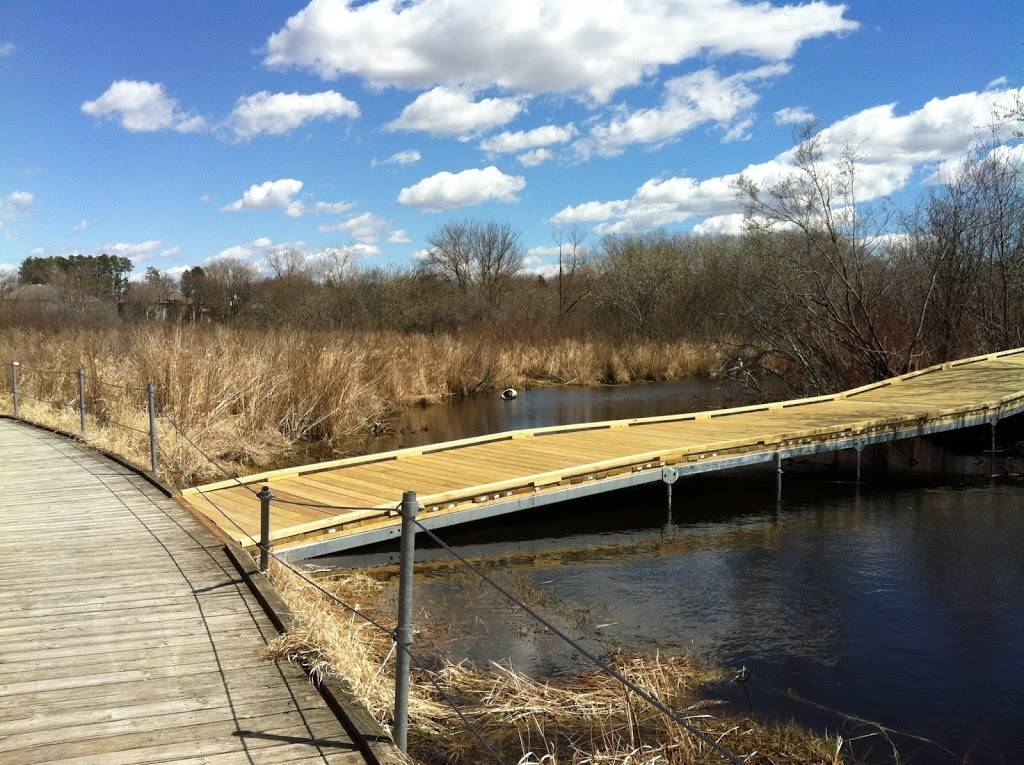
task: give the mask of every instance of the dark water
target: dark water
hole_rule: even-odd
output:
[[[793,465],[785,475],[782,501],[776,501],[774,476],[764,469],[715,474],[677,482],[670,513],[663,487],[644,487],[446,531],[444,537],[466,554],[480,557],[593,648],[605,653],[616,647],[645,652],[694,653],[720,665],[753,670],[746,686],[725,685],[718,691],[735,704],[773,718],[790,718],[851,737],[873,732],[830,710],[876,721],[892,729],[932,739],[937,745],[893,733],[905,762],[1022,762],[1024,745],[1024,483],[1012,477],[989,482],[990,460],[981,454],[988,435],[979,429],[954,436],[896,444],[866,452],[865,481],[857,486],[846,455]],[[581,659],[453,567],[435,566],[419,577],[418,602],[452,621],[446,653],[481,661],[506,657],[520,669],[548,676],[581,668]],[[551,423],[551,416],[575,420],[656,413],[660,386],[591,394],[587,392],[541,391],[559,404],[553,415],[528,394],[518,408],[492,413],[500,428]],[[997,459],[999,469],[1020,469],[1012,454],[1024,428],[1010,420],[999,429],[1007,454]],[[891,751],[878,736],[857,740],[857,753],[872,761],[892,761]],[[328,562],[335,565],[378,564],[395,557],[388,547],[359,556],[340,556]],[[446,560],[442,550],[422,549],[417,560]],[[787,688],[805,701],[785,698]]]

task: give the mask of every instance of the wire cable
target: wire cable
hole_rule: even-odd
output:
[[[709,733],[698,728],[648,692],[638,686],[598,657],[587,650],[580,643],[558,628],[519,598],[496,582],[478,567],[457,552],[414,517],[412,522],[423,531],[436,543],[509,600],[568,644],[607,674],[694,735],[733,765],[742,765],[742,761],[731,752],[713,739]]]
[[[23,371],[54,375],[67,375],[74,374],[76,373],[68,370],[54,369],[30,366],[19,364],[18,366],[19,372]]]
[[[146,435],[147,437],[151,435],[148,430],[137,428],[117,421],[111,418],[107,417],[101,419],[100,424],[103,425],[107,425],[111,424],[118,427],[141,434]]]
[[[499,765],[505,765],[504,760],[486,740],[460,707],[444,690],[413,652],[399,641],[395,632],[355,607],[350,605],[290,564],[271,550],[269,544],[266,548],[207,496],[207,492],[197,489],[200,495],[258,548],[265,551],[276,561],[339,606],[388,635],[397,647],[408,655],[413,662],[421,671],[440,696],[454,711],[464,726],[490,754]]]
[[[259,494],[256,490],[244,483],[235,475],[221,465],[204,451],[190,438],[185,433],[175,420],[166,412],[162,412],[159,416],[170,424],[175,431],[206,460],[216,467],[218,471],[232,480],[240,486],[254,494]],[[199,492],[205,496],[203,492]]]
[[[86,380],[99,383],[103,385],[128,391],[137,392],[146,392],[148,387],[142,386],[132,386],[111,382],[95,376],[86,376]]]

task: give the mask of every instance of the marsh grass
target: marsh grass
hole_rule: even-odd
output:
[[[24,398],[23,416],[45,424],[78,431],[76,368],[86,369],[90,443],[145,465],[148,458],[145,438],[112,423],[146,429],[145,392],[124,389],[156,384],[159,409],[179,423],[204,451],[231,470],[248,472],[285,463],[312,442],[334,453],[349,453],[364,435],[386,429],[403,407],[436,403],[496,388],[567,384],[591,384],[665,380],[712,374],[721,364],[722,353],[714,348],[685,343],[618,343],[562,337],[510,338],[483,333],[461,335],[246,329],[209,325],[148,325],[113,329],[49,331],[18,329],[0,330],[0,356],[5,366],[0,397],[0,411],[11,412],[9,361],[24,363],[19,383]],[[183,485],[218,476],[215,469],[177,437],[170,426],[162,422],[158,432],[169,478]],[[43,370],[60,370],[68,374],[50,374]]]
[[[720,763],[722,758],[698,738],[622,688],[618,682],[597,670],[542,680],[528,676],[505,663],[476,664],[450,661],[434,649],[433,615],[418,611],[417,625],[428,625],[417,638],[421,659],[440,687],[460,705],[461,709],[505,760],[523,765],[611,765]],[[839,754],[843,740],[817,736],[792,724],[769,724],[737,713],[706,695],[707,687],[722,680],[722,672],[688,656],[633,656],[614,654],[609,661],[629,679],[687,717],[689,721],[753,765],[773,763],[835,764],[847,761]],[[317,673],[333,677],[346,684],[384,726],[391,725],[394,650],[390,638],[332,602],[282,566],[274,564],[270,576],[297,619],[297,626],[271,643],[266,654],[271,658],[303,661]],[[412,760],[425,763],[488,762],[489,756],[424,677],[424,670],[416,670],[410,698]],[[392,629],[394,602],[387,583],[358,572],[319,580],[322,585]]]

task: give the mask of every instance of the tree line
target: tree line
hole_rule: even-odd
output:
[[[469,220],[445,222],[431,234],[424,259],[408,268],[363,266],[343,248],[309,259],[296,250],[275,250],[260,264],[226,257],[185,271],[177,281],[150,268],[143,283],[127,282],[131,262],[109,256],[25,260],[18,276],[23,283],[49,283],[114,300],[159,300],[179,289],[189,304],[188,320],[307,328],[381,329],[425,333],[483,331],[496,336],[600,335],[621,340],[689,340],[730,345],[755,373],[775,375],[796,390],[820,391],[877,379],[950,358],[1024,345],[1024,173],[1019,145],[984,145],[969,153],[911,205],[858,202],[858,165],[854,153],[837,162],[826,158],[815,132],[809,128],[799,139],[791,176],[767,188],[742,180],[736,190],[746,214],[742,233],[709,237],[668,231],[591,238],[581,229],[555,231],[553,264],[543,273],[524,273],[526,253],[520,232],[505,222]],[[22,311],[16,321],[33,320]]]

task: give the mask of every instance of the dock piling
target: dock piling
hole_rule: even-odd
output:
[[[270,515],[271,493],[268,486],[264,485],[261,490],[257,495],[260,500],[260,553],[259,570],[265,574],[269,565],[269,555],[271,542],[270,537]]]
[[[85,390],[85,372],[84,368],[79,367],[77,371],[80,425],[80,432],[83,437],[86,433],[86,413]]]
[[[398,645],[396,654],[395,707],[394,722],[395,744],[403,752],[407,752],[408,730],[408,713],[411,652],[414,632],[412,624],[413,600],[413,581],[415,550],[416,518],[418,510],[416,491],[404,491],[401,506],[402,520],[400,550],[399,608],[396,638]]]
[[[156,423],[156,414],[155,387],[151,382],[147,386],[147,402],[149,422],[149,431],[151,468],[154,478],[158,473],[158,447]]]
[[[18,375],[19,361],[11,361],[12,390],[13,414],[15,418],[19,418],[19,403],[18,380]]]
[[[783,473],[781,452],[775,452],[774,458],[774,462],[776,474],[776,500],[781,502],[782,496],[782,479]]]

